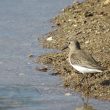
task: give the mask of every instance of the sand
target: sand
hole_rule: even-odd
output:
[[[43,47],[44,48],[48,48],[60,50],[60,52],[53,53],[49,53],[44,55],[42,55],[37,58],[37,62],[42,63],[46,65],[51,66],[56,73],[60,74],[60,75],[64,82],[64,87],[68,87],[74,91],[76,91],[82,94],[82,95],[105,100],[110,100],[110,49],[110,3],[104,4],[106,3],[102,0],[86,0],[85,2],[81,3],[74,3],[64,9],[62,9],[60,13],[50,21],[54,22],[53,23],[53,31],[47,34],[40,39],[40,42]],[[100,73],[88,74],[85,75],[86,80],[85,80],[81,83],[79,83],[83,76],[84,75],[79,73],[71,67],[67,60],[69,49],[67,48],[68,49],[62,51],[62,48],[69,43],[69,37],[73,37],[77,39],[80,43],[82,49],[89,53],[100,63],[102,67],[106,68],[105,72]]]

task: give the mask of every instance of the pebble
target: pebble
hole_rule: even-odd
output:
[[[71,19],[68,20],[69,22],[73,20]]]
[[[88,44],[89,42],[90,41],[86,41],[85,44]]]
[[[52,41],[54,39],[52,37],[48,37],[47,40],[48,41]]]
[[[36,67],[36,69],[37,71],[46,72],[48,71],[48,68],[46,67]]]
[[[28,58],[32,58],[36,56],[32,54],[31,54],[27,55],[30,57]]]
[[[77,27],[77,25],[75,24],[72,26]]]
[[[65,93],[65,96],[71,96],[73,94],[69,93]]]
[[[105,0],[104,5],[106,5],[110,3],[110,0]]]

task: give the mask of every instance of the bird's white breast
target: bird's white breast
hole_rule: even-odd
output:
[[[103,72],[101,70],[88,68],[87,67],[83,67],[79,65],[72,65],[73,67],[74,68],[78,71],[82,73],[90,73],[99,72]]]
[[[72,67],[81,73],[89,73],[102,72],[101,70],[95,68],[91,68],[87,67],[89,68],[81,66],[76,64],[72,64],[69,58],[69,62]]]

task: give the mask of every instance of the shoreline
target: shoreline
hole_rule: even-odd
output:
[[[103,0],[98,1],[94,0],[86,0],[85,2],[81,3],[74,3],[73,5],[69,6],[61,11],[60,14],[53,18],[52,22],[55,24],[55,28],[56,29],[51,32],[50,32],[40,40],[41,43],[44,48],[50,48],[60,50],[64,47],[65,44],[68,44],[68,40],[70,36],[72,36],[76,38],[80,43],[82,48],[83,49],[93,55],[93,56],[102,66],[107,68],[107,71],[100,73],[94,74],[90,74],[86,75],[86,77],[89,81],[89,85],[88,86],[84,80],[84,83],[77,86],[77,81],[76,79],[77,77],[79,82],[83,76],[81,75],[83,74],[77,74],[77,72],[71,67],[67,61],[67,56],[69,49],[67,49],[64,51],[57,53],[49,53],[38,57],[37,62],[42,63],[46,65],[52,65],[52,68],[59,73],[61,77],[64,81],[64,86],[73,89],[73,90],[78,92],[85,96],[87,96],[99,99],[108,100],[110,101],[110,71],[109,73],[110,67],[109,68],[110,62],[110,45],[109,47],[110,41],[110,37],[109,39],[110,31],[110,4],[104,5],[103,4]]]

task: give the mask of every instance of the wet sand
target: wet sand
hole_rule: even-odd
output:
[[[69,45],[68,44],[69,40],[68,40],[71,36],[75,38],[80,42],[82,49],[83,49],[92,55],[101,65],[101,66],[106,68],[106,71],[105,71],[101,73],[84,75],[89,82],[89,86],[86,82],[86,80],[82,83],[78,85],[77,86],[78,82],[82,79],[83,75],[74,70],[69,64],[66,59],[68,54],[69,49],[67,49],[63,51],[55,53],[50,53],[39,56],[40,57],[36,60],[39,62],[49,66],[52,65],[52,67],[56,72],[60,74],[61,77],[64,81],[64,86],[67,87],[71,88],[71,89],[80,93],[85,96],[93,97],[98,99],[109,100],[110,100],[110,49],[110,4],[104,4],[104,0],[86,0],[85,2],[81,3],[75,3],[70,6],[69,6],[61,11],[58,16],[54,17],[52,21],[55,24],[52,32],[50,32],[41,39],[40,38],[41,46],[42,44],[44,48],[50,48],[60,50],[64,47],[65,44]],[[78,79],[78,80],[75,79],[79,78]]]

